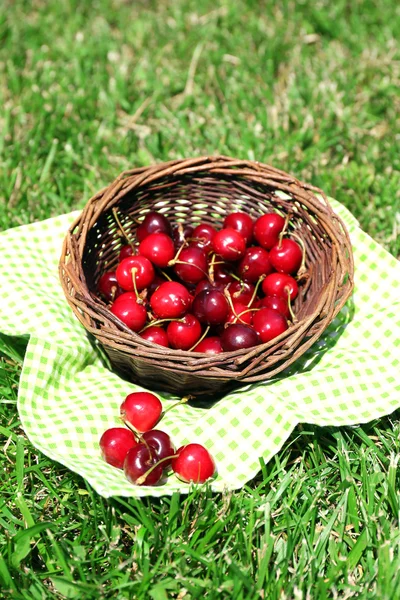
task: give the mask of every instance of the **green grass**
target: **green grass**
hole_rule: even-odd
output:
[[[316,184],[350,208],[366,231],[398,257],[400,253],[400,161],[398,147],[400,13],[395,0],[312,1],[275,3],[250,0],[233,2],[183,1],[168,2],[4,0],[0,9],[0,226],[1,230],[82,207],[87,199],[125,168],[180,157],[219,153],[269,162]],[[265,598],[274,599],[375,598],[392,600],[400,597],[399,473],[400,414],[355,429],[298,427],[283,450],[240,492],[215,496],[205,490],[158,500],[103,500],[79,477],[35,451],[21,430],[15,403],[25,343],[2,337],[0,343],[0,433],[2,466],[0,477],[0,582],[3,598],[118,598]]]

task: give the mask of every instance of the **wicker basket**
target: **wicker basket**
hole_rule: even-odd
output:
[[[114,368],[132,380],[153,389],[163,389],[182,394],[219,394],[242,384],[266,380],[281,372],[305,352],[320,336],[350,296],[353,285],[353,261],[349,236],[341,220],[332,210],[323,192],[278,169],[257,162],[238,160],[221,156],[212,156],[170,162],[123,172],[110,186],[95,194],[69,230],[64,242],[60,264],[60,277],[66,297],[75,314],[88,332],[96,338],[109,357]],[[227,212],[243,211],[255,218],[276,208],[283,213],[291,212],[290,229],[305,241],[307,277],[294,306],[298,321],[276,339],[253,348],[211,356],[205,354],[168,349],[150,343],[131,331],[108,310],[106,304],[96,295],[96,285],[101,274],[116,267],[120,248],[124,243],[112,214],[115,205],[125,229],[134,240],[137,225],[151,209],[160,211],[173,223],[182,222],[196,226],[200,221],[220,226]]]

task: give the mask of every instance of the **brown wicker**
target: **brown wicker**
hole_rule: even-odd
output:
[[[88,332],[94,336],[105,350],[115,368],[133,381],[154,389],[163,389],[182,394],[218,394],[241,384],[266,380],[280,373],[305,352],[321,335],[349,298],[353,285],[353,261],[350,240],[342,221],[332,210],[323,192],[278,169],[261,163],[220,156],[211,156],[171,162],[125,171],[110,185],[96,194],[70,228],[64,242],[60,264],[60,278],[67,299],[75,314]],[[294,306],[298,321],[276,339],[253,348],[211,356],[197,353],[163,348],[142,339],[111,314],[106,305],[96,294],[96,284],[102,273],[116,268],[120,246],[125,243],[111,213],[115,206],[125,229],[134,240],[137,225],[151,209],[160,211],[174,223],[181,222],[196,225],[201,221],[220,226],[226,213],[243,210],[253,217],[275,210],[291,213],[290,230],[305,241],[307,277]]]

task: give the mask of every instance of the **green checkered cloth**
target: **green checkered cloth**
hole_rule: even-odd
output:
[[[386,415],[400,407],[399,349],[400,337],[400,266],[396,260],[359,228],[357,221],[342,205],[332,200],[332,205],[348,225],[354,250],[356,287],[353,296],[319,341],[281,377],[260,384],[250,385],[226,396],[209,408],[181,405],[168,412],[159,426],[171,435],[176,447],[196,441],[207,447],[216,459],[218,475],[211,485],[215,491],[238,489],[256,475],[260,468],[260,460],[267,461],[280,450],[297,424],[301,422],[334,426],[358,424]],[[166,484],[158,487],[133,486],[125,478],[123,472],[108,465],[100,458],[99,439],[106,428],[121,425],[118,418],[120,403],[128,393],[142,388],[124,381],[107,369],[66,302],[58,278],[58,263],[62,241],[77,212],[42,222],[16,228],[0,234],[1,331],[11,336],[30,335],[20,382],[18,409],[23,428],[33,445],[48,456],[83,476],[101,496],[159,496],[177,491],[186,492],[191,488],[171,475]],[[161,398],[165,407],[176,401],[177,397],[164,393]]]

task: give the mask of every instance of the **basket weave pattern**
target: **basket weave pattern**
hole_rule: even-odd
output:
[[[241,384],[266,380],[281,372],[305,352],[320,336],[343,306],[352,292],[354,271],[350,240],[342,221],[333,211],[322,191],[268,165],[218,156],[211,156],[170,162],[123,172],[112,184],[95,195],[69,230],[64,241],[60,263],[60,279],[67,299],[75,314],[86,329],[103,347],[115,368],[142,385],[183,394],[221,393]],[[161,212],[174,224],[180,222],[195,226],[202,221],[220,228],[224,218],[229,212],[244,211],[255,219],[262,214],[275,211],[291,214],[288,236],[292,233],[301,238],[306,246],[306,279],[294,304],[294,312],[299,320],[271,342],[251,348],[212,356],[160,347],[145,340],[131,331],[109,311],[106,305],[96,294],[98,278],[105,272],[117,268],[119,249],[125,244],[111,211],[118,207],[119,218],[130,238],[134,240],[136,227],[148,211],[155,210]]]

